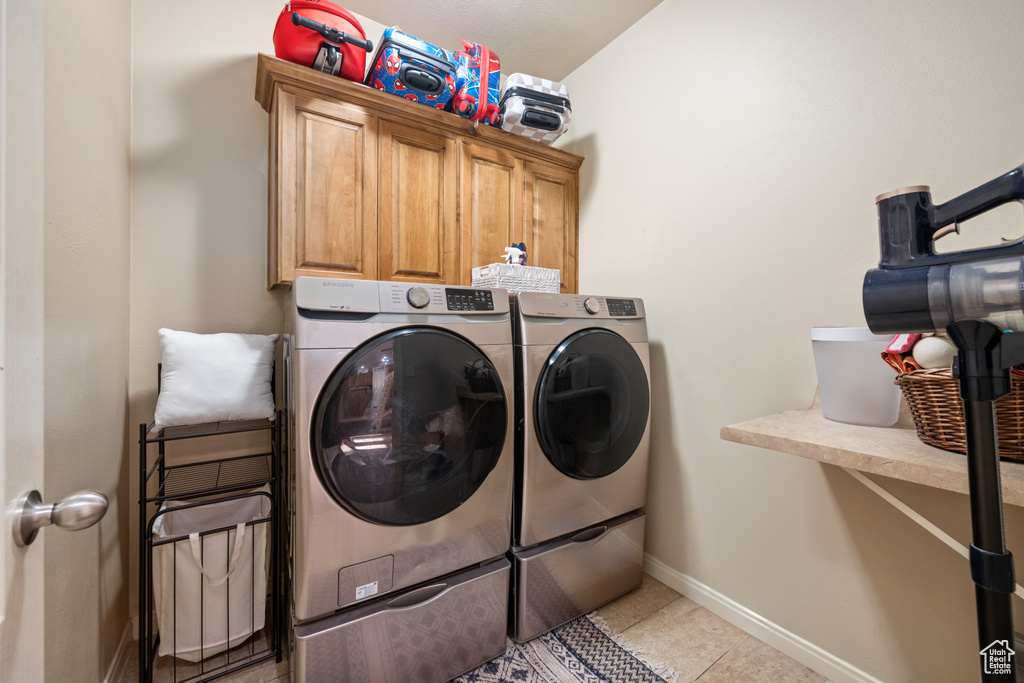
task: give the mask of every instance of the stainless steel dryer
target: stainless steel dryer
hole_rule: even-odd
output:
[[[641,299],[523,292],[514,297],[517,388],[516,499],[513,526],[513,611],[510,632],[517,641],[529,640],[634,588],[642,578],[644,517],[649,453],[649,350],[644,306]]]
[[[293,664],[297,680],[444,681],[503,652],[510,565],[503,555],[509,547],[513,464],[512,400],[513,364],[508,294],[499,290],[299,277],[294,280],[288,304],[285,349],[289,423],[289,542],[295,646]]]

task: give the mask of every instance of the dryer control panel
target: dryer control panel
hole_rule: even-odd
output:
[[[518,303],[521,315],[538,317],[607,319],[612,318],[635,319],[645,317],[643,300],[639,298],[617,298],[598,296],[528,292],[523,292],[518,295]]]
[[[609,315],[613,317],[633,317],[637,315],[636,305],[634,299],[620,299],[606,298],[606,302]]]

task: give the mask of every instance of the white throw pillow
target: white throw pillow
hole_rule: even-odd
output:
[[[270,419],[275,418],[275,405],[271,387],[277,335],[236,334],[232,333],[199,334],[162,328],[158,331],[162,352],[161,387],[156,406],[154,428],[233,420]]]

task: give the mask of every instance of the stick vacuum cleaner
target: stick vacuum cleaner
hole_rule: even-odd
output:
[[[1024,238],[998,246],[939,254],[934,251],[935,240],[960,229],[958,224],[1008,202],[1024,200],[1024,165],[943,204],[933,206],[928,186],[909,187],[877,197],[881,258],[878,268],[867,271],[863,286],[863,306],[868,327],[877,334],[946,331],[958,349],[952,372],[959,382],[964,409],[972,525],[970,565],[976,593],[982,681],[1015,681],[1014,664],[1014,637],[1011,598],[1015,589],[1014,562],[1005,545],[994,401],[1011,391],[1010,367],[1024,362],[1024,333],[1024,306]]]

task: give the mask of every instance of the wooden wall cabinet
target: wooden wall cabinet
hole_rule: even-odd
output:
[[[268,286],[289,285],[298,275],[470,285],[472,267],[498,262],[509,243],[526,242],[531,265],[561,270],[563,292],[577,292],[578,178],[581,157],[388,94],[262,54],[258,57],[256,99],[270,115],[268,214]]]
[[[272,147],[271,182],[274,187],[270,194],[269,211],[271,251],[269,255],[272,284],[290,280],[299,275],[335,276],[376,279],[378,274],[377,255],[377,118],[362,110],[284,90],[280,95],[278,115],[271,136],[277,139],[277,150]]]
[[[451,136],[423,131],[391,121],[381,121],[380,151],[378,222],[378,279],[438,283],[453,282],[457,276],[456,261],[457,248],[456,217],[456,141]]]
[[[576,293],[578,284],[577,252],[578,238],[578,175],[576,171],[569,172],[565,167],[540,161],[525,161],[523,170],[522,231],[516,242],[525,242],[530,250],[529,264],[541,267],[561,269],[561,291]]]

